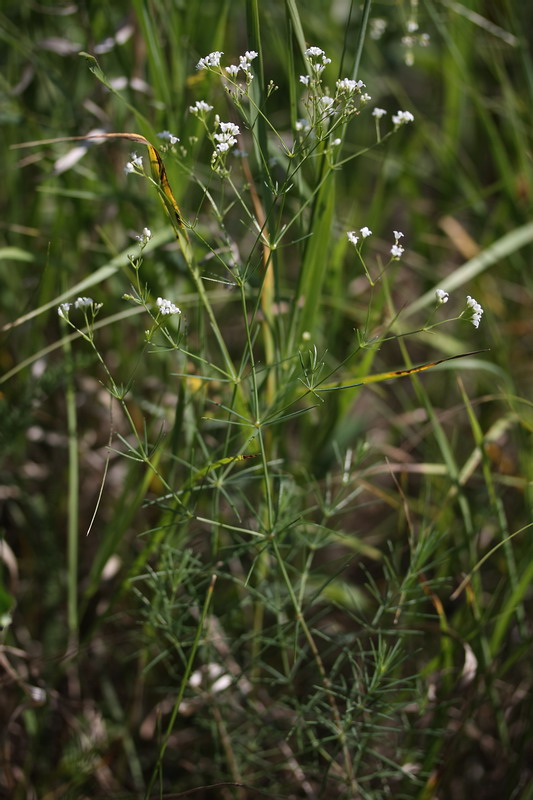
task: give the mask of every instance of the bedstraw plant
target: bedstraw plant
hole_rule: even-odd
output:
[[[79,263],[44,281],[30,308],[9,316],[3,331],[9,335],[33,320],[36,328],[2,379],[6,392],[21,391],[18,414],[10,408],[12,433],[40,445],[52,468],[46,481],[22,464],[23,445],[6,454],[6,470],[22,469],[19,491],[7,496],[2,661],[9,688],[1,753],[6,769],[1,787],[12,797],[206,797],[409,798],[480,797],[529,797],[526,726],[531,669],[523,663],[530,644],[529,466],[503,467],[502,437],[512,437],[525,453],[530,408],[512,387],[511,369],[488,335],[501,308],[496,287],[475,278],[504,257],[520,270],[519,250],[533,238],[532,224],[507,211],[513,226],[455,269],[431,246],[442,223],[464,256],[471,242],[460,223],[416,199],[424,178],[412,155],[436,125],[422,103],[424,70],[435,81],[436,47],[450,60],[440,80],[451,107],[458,64],[475,58],[450,29],[477,24],[492,43],[506,27],[450,8],[449,29],[438,4],[428,3],[423,15],[438,44],[421,27],[418,3],[403,3],[377,17],[369,0],[346,11],[344,38],[333,19],[321,42],[318,0],[307,22],[297,1],[275,2],[269,19],[254,0],[238,5],[246,23],[232,36],[230,3],[205,5],[214,30],[201,29],[199,11],[134,0],[129,21],[109,38],[100,7],[92,20],[70,19],[64,30],[68,40],[88,26],[99,46],[84,45],[79,64],[87,108],[107,123],[74,143],[59,134],[51,142],[37,125],[28,151],[14,146],[54,161],[35,224],[46,226],[46,215],[73,215],[66,241],[84,246]],[[117,81],[112,53],[130,39],[143,47],[144,76]],[[473,83],[469,88],[497,168],[503,170],[505,148]],[[473,209],[489,201],[469,162],[464,177],[438,173],[440,181],[460,181]],[[412,102],[384,61],[399,54],[416,79]],[[97,198],[106,211],[89,229],[82,202]],[[503,56],[500,68],[501,103],[510,87]],[[143,79],[149,88],[149,108],[135,94]],[[32,585],[42,588],[42,608],[32,607]],[[43,534],[13,535],[31,521]],[[459,134],[447,120],[446,147]],[[21,390],[28,367],[36,386]],[[48,228],[53,262],[56,252],[54,226]],[[387,24],[401,31],[387,44]],[[40,488],[25,500],[31,480]],[[503,774],[488,764],[499,757]],[[428,144],[422,159],[436,158]],[[61,441],[51,434],[53,416]]]

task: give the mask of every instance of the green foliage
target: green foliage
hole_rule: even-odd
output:
[[[2,792],[11,797],[158,797],[195,791],[197,797],[420,798],[528,798],[531,746],[531,469],[530,346],[533,69],[525,35],[533,21],[528,5],[438,2],[245,2],[144,0],[110,5],[97,1],[84,8],[7,3],[0,14],[2,74],[0,124],[5,145],[0,242],[2,297],[0,610],[2,619]],[[94,132],[138,136],[67,140]],[[252,50],[236,77],[224,69]],[[413,113],[413,122],[392,121],[399,108]],[[437,288],[449,293],[447,303],[436,303]]]

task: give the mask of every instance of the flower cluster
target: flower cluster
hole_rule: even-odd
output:
[[[246,81],[246,86],[249,86],[254,77],[251,67],[252,61],[259,56],[255,50],[249,50],[239,57],[239,63],[230,65],[222,69],[220,62],[223,52],[219,51],[215,51],[200,59],[197,65],[198,70],[205,69],[209,69],[216,72],[223,77],[229,78],[233,84],[240,71],[244,74]],[[237,87],[241,96],[244,95],[244,89],[241,87]]]
[[[408,35],[402,37],[401,43],[406,50],[404,62],[409,66],[414,65],[414,49],[416,46],[427,47],[430,41],[430,36],[426,33],[418,33],[419,26],[415,20],[412,19],[407,22],[407,27]]]
[[[399,240],[405,235],[400,231],[393,230],[393,233],[395,238],[395,242],[392,246],[390,252],[393,259],[398,260],[402,255],[404,251],[404,247],[399,244]]]
[[[158,133],[157,132],[157,136],[164,141],[168,141],[170,145],[173,145],[180,141],[178,137],[177,137],[167,130],[165,130]]]
[[[478,329],[484,311],[481,305],[471,296],[467,296],[467,309],[471,309],[471,315],[470,320],[474,327]]]
[[[144,247],[152,237],[152,231],[146,227],[144,227],[141,235],[136,235],[136,239],[141,245],[141,247]]]
[[[219,153],[226,153],[233,145],[237,144],[237,140],[235,137],[240,134],[240,130],[238,126],[230,122],[222,122],[217,114],[216,123],[221,132],[219,133],[215,133],[213,137],[216,142],[216,150]]]
[[[371,18],[369,22],[370,22],[370,38],[374,40],[378,40],[382,37],[385,32],[387,27],[387,21],[381,18]]]
[[[76,310],[81,309],[86,309],[91,308],[94,316],[103,305],[100,303],[95,303],[93,299],[89,297],[82,297],[80,296],[72,303],[67,302],[60,304],[57,310],[59,316],[68,321],[70,309],[73,308]]]
[[[208,68],[212,67],[215,68],[220,66],[220,61],[221,57],[224,53],[221,51],[215,51],[202,58],[201,58],[197,64],[196,69],[199,70]]]
[[[253,74],[251,71],[251,62],[258,57],[258,52],[251,50],[253,51],[246,51],[244,55],[239,57],[239,64],[233,64],[225,68],[225,72],[232,78],[236,78],[239,72],[242,71],[246,77],[247,84],[249,84],[253,78]]]
[[[320,47],[312,46],[305,50],[304,55],[307,57],[311,71],[315,76],[319,76],[323,71],[327,65],[331,63],[331,59],[327,57],[324,51]]]
[[[143,159],[135,153],[131,153],[129,161],[124,168],[124,170],[127,174],[130,173],[142,173],[143,169]]]
[[[306,49],[304,54],[308,63],[308,69],[307,74],[299,76],[300,83],[308,89],[308,93],[303,101],[308,111],[309,121],[299,120],[296,124],[296,130],[307,135],[312,132],[316,134],[319,140],[331,134],[332,130],[359,112],[360,107],[370,100],[370,96],[362,91],[365,87],[364,81],[347,78],[341,78],[336,81],[334,94],[329,92],[322,84],[322,73],[331,60],[320,47],[313,46]],[[338,139],[333,139],[330,146],[337,146],[341,143]]]
[[[206,102],[201,100],[196,102],[194,105],[189,107],[189,112],[196,116],[202,116],[214,108]]]
[[[466,303],[466,307],[459,316],[467,318],[477,330],[478,329],[484,311],[481,305],[471,296],[467,296]],[[435,291],[435,295],[438,306],[448,302],[450,293],[440,288]]]
[[[164,298],[158,297],[156,302],[160,315],[168,315],[181,314],[181,310],[171,301]]]
[[[359,238],[355,231],[351,231],[347,232],[347,237],[350,242],[356,247],[358,243],[360,238],[365,239],[372,235],[372,232],[366,225],[359,230],[360,236]]]
[[[392,115],[392,121],[396,129],[400,126],[414,121],[414,117],[412,113],[408,111],[403,111],[399,110],[396,115]]]

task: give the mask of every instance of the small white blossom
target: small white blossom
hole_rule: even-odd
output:
[[[311,125],[310,124],[307,120],[303,119],[298,119],[295,124],[296,131],[300,131],[307,132],[311,129]]]
[[[393,232],[396,242],[397,243],[398,243],[399,239],[403,237],[404,236],[403,232],[394,230]]]
[[[357,90],[365,86],[365,84],[361,81],[357,81],[346,78],[336,81],[336,86],[339,91],[347,93],[352,94]]]
[[[135,153],[131,153],[130,160],[126,165],[124,169],[126,173],[131,173],[137,170],[142,170],[143,166],[143,158]]]
[[[377,107],[375,107],[372,112],[372,116],[373,116],[377,119],[381,119],[383,116],[387,114],[387,110]]]
[[[201,100],[196,102],[194,105],[189,107],[190,113],[197,115],[202,112],[208,112],[214,108],[206,102]]]
[[[156,303],[159,309],[159,313],[163,315],[167,315],[180,314],[181,310],[173,303],[169,300],[164,298],[158,297]]]
[[[476,300],[470,296],[467,296],[467,307],[472,309],[472,315],[470,319],[475,328],[478,328],[484,311],[480,304]]]
[[[227,73],[231,76],[235,77],[238,73],[240,68],[238,65],[231,65],[225,68],[225,69]]]
[[[304,85],[307,86],[309,85],[310,77],[307,75],[300,75],[299,78],[300,82]]]
[[[335,138],[331,143],[332,146],[334,147],[339,146],[342,142],[341,138]]]
[[[391,248],[390,252],[392,257],[398,259],[403,255],[404,249],[403,247],[397,244],[394,244]]]
[[[141,235],[137,235],[136,238],[140,243],[142,245],[146,245],[148,241],[152,238],[152,234],[151,230],[146,227],[143,230]]]
[[[351,243],[355,246],[356,246],[360,238],[356,235],[355,231],[350,231],[348,232],[347,233],[347,237],[350,242]]]
[[[449,299],[449,293],[442,289],[436,289],[435,294],[436,298],[439,305],[442,304],[447,303]]]
[[[417,31],[419,27],[419,26],[417,22],[413,20],[409,20],[407,24],[407,29],[409,33],[413,33]]]
[[[88,297],[83,297],[79,296],[75,301],[73,305],[75,309],[92,306],[94,302],[92,298]]]
[[[245,56],[240,56],[239,59],[239,68],[243,70],[247,75],[251,76],[252,74],[250,70],[251,62],[247,59],[245,54]]]
[[[71,305],[71,303],[66,302],[61,304],[60,304],[57,310],[59,316],[64,319],[68,319],[68,316]]]
[[[367,238],[372,235],[372,231],[366,226],[362,227],[360,230],[361,235],[363,238]]]
[[[219,125],[222,132],[233,136],[240,135],[240,130],[238,126],[231,122],[220,122]]]
[[[430,39],[430,35],[427,33],[422,33],[419,38],[419,42],[420,46],[425,47],[429,46]]]
[[[323,96],[319,98],[319,102],[321,105],[324,111],[328,111],[326,112],[332,111],[332,107],[334,102],[333,98],[327,95],[323,95]]]
[[[219,51],[215,51],[200,59],[196,67],[197,71],[208,67],[218,67],[220,64],[220,59],[224,52]]]
[[[167,130],[158,133],[157,136],[162,139],[167,141],[172,145],[177,144],[175,143],[179,142],[179,138],[177,137]]]
[[[414,117],[412,113],[408,111],[401,111],[399,110],[396,115],[393,115],[392,120],[393,124],[397,127],[414,121]]]
[[[380,18],[370,18],[370,38],[374,40],[379,40],[382,36],[386,29],[387,23],[384,19]]]
[[[246,51],[243,58],[249,62],[253,60],[258,57],[258,53],[256,51],[252,50],[253,51]]]
[[[361,96],[361,102],[365,103],[370,102],[371,98],[371,96],[367,93],[363,93]]]
[[[315,46],[311,46],[305,50],[305,55],[319,57],[319,56],[324,55],[324,51],[320,48]]]

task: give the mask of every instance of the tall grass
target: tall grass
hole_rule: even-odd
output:
[[[0,16],[4,52],[2,126],[7,149],[2,194],[2,527],[0,588],[4,795],[10,797],[168,797],[449,798],[531,797],[531,407],[529,403],[531,203],[531,61],[526,39],[531,12],[479,3],[302,3],[136,2],[130,5],[93,3],[88,10],[9,5]],[[95,131],[118,136],[68,141]],[[236,76],[225,69],[247,53]]]

